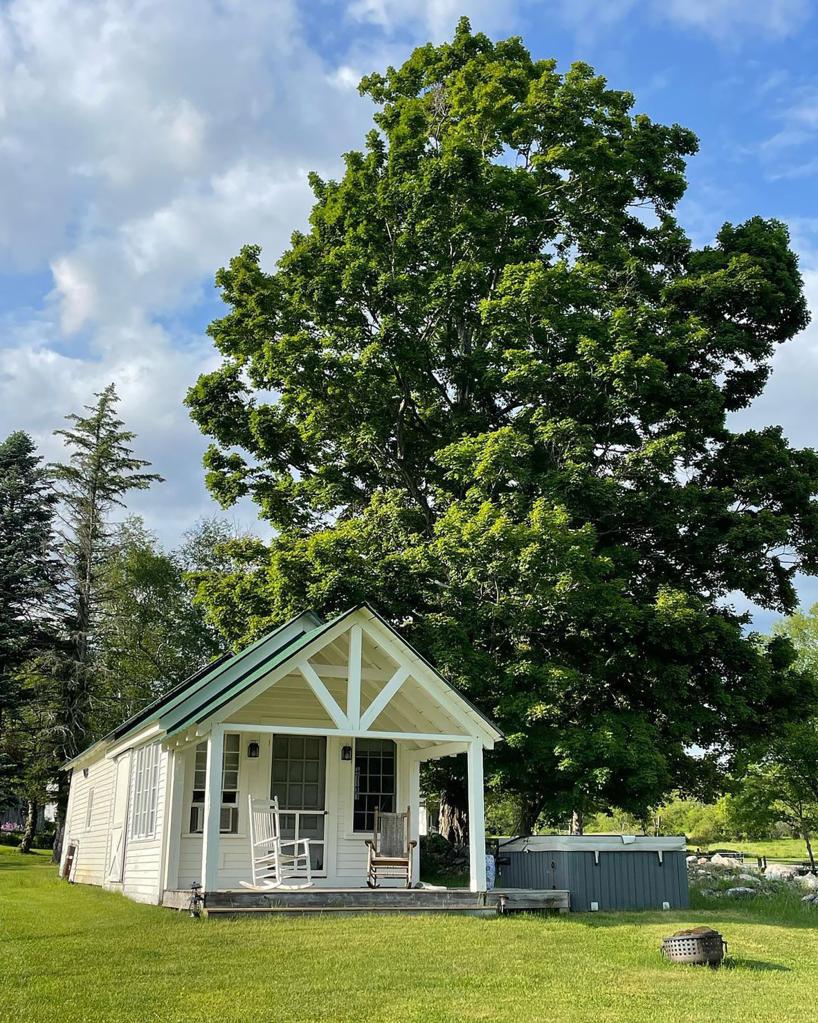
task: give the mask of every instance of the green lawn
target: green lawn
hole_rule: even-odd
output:
[[[319,917],[196,921],[183,914],[132,903],[119,896],[57,881],[45,854],[28,858],[0,847],[0,1019],[22,1023],[92,1023],[206,1021],[257,1023],[322,1020],[379,1022],[458,1021],[593,1023],[694,1020],[698,1023],[768,1023],[809,1018],[818,984],[818,913],[795,902],[666,913],[477,919],[458,917]],[[705,923],[719,927],[729,940],[733,966],[717,971],[666,964],[657,953],[660,937],[684,925]]]
[[[706,848],[717,848],[734,849],[753,856],[766,856],[771,859],[790,861],[801,863],[807,860],[806,846],[803,839],[789,838],[758,841],[740,841],[734,842],[728,841],[713,843]]]

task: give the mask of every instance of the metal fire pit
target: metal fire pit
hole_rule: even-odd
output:
[[[678,932],[672,936],[663,939],[661,952],[664,956],[673,962],[716,966],[721,965],[727,950],[727,944],[720,933],[710,928],[702,927]]]

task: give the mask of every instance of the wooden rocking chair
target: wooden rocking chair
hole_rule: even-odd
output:
[[[289,890],[306,888],[312,885],[309,839],[281,839],[280,813],[277,796],[271,801],[255,799],[249,796],[249,825],[252,868],[252,882],[241,882],[242,887],[257,891],[262,891],[281,888]],[[298,880],[297,884],[285,884],[290,880]]]
[[[411,861],[412,851],[418,842],[409,839],[410,811],[408,807],[405,813],[385,813],[375,808],[373,838],[365,840],[368,850],[367,885],[372,888],[379,887],[380,879],[395,878],[404,880],[406,889],[411,887]]]

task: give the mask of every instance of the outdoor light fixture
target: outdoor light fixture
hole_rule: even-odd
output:
[[[352,748],[350,745],[342,746],[341,759],[344,761],[352,761]]]
[[[249,741],[247,748],[247,754],[248,758],[258,758],[260,754],[260,746],[258,741]]]

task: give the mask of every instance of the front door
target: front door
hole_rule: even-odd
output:
[[[277,734],[273,736],[271,798],[277,797],[281,814],[282,838],[309,839],[312,869],[316,874],[325,874],[326,754],[326,737]]]

